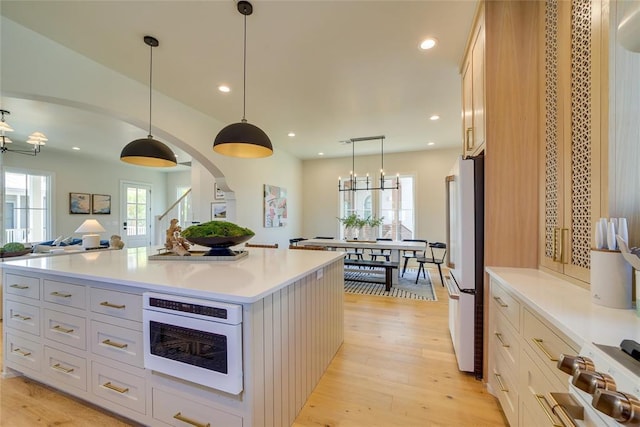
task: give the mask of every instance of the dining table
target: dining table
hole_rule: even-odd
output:
[[[390,250],[390,261],[398,263],[397,273],[393,275],[393,284],[398,284],[402,273],[400,267],[401,251],[415,251],[422,252],[426,250],[426,242],[406,241],[381,241],[326,239],[308,239],[303,241],[298,242],[298,245],[311,246],[321,246],[330,249],[340,250],[350,248],[361,249],[384,250]],[[367,251],[363,251],[365,256],[367,256]]]

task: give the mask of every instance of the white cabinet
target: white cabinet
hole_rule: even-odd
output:
[[[577,354],[580,346],[574,342],[542,318],[523,301],[518,298],[493,277],[490,281],[488,364],[489,370],[488,387],[498,399],[511,426],[539,426],[557,422],[546,399],[547,392],[566,391],[569,376],[555,367],[560,354]]]
[[[183,426],[236,427],[242,427],[243,423],[242,418],[230,413],[213,408],[209,405],[203,404],[196,401],[191,396],[178,394],[174,392],[170,392],[157,388],[153,388],[153,418],[169,425],[178,427]]]

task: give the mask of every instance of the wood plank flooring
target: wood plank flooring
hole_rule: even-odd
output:
[[[506,422],[495,398],[488,393],[480,381],[458,371],[448,331],[447,297],[445,289],[440,286],[438,275],[431,272],[439,302],[430,302],[382,297],[345,294],[345,339],[341,348],[294,423],[294,427],[352,427],[507,426]],[[135,425],[111,414],[25,378],[0,379],[0,427],[58,426],[97,426],[106,427]]]

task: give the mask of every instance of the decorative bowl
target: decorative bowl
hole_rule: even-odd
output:
[[[251,239],[255,235],[243,235],[241,236],[233,236],[223,237],[219,236],[213,237],[193,237],[185,238],[188,242],[202,246],[209,247],[210,251],[205,255],[210,256],[231,256],[235,255],[233,251],[228,248],[238,245]]]
[[[21,256],[25,255],[33,251],[30,247],[29,249],[25,249],[21,251],[9,252],[0,252],[0,258],[5,258]]]

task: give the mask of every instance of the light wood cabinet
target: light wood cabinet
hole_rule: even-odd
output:
[[[484,4],[481,2],[477,11],[464,60],[462,72],[463,142],[463,152],[465,156],[478,154],[484,150],[485,144],[485,37]]]
[[[593,224],[607,210],[603,206],[603,180],[606,176],[607,106],[607,62],[608,0],[593,0],[589,2],[579,1],[545,1],[541,8],[540,98],[541,178],[541,222],[540,263],[543,268],[565,275],[585,283],[589,283],[590,254]]]
[[[490,284],[488,366],[489,366],[488,388],[498,399],[507,419],[512,427],[546,425],[554,422],[552,412],[544,396],[550,392],[566,391],[569,376],[555,367],[560,354],[577,354],[580,346],[548,323],[523,301],[513,295],[499,282],[492,278]]]

